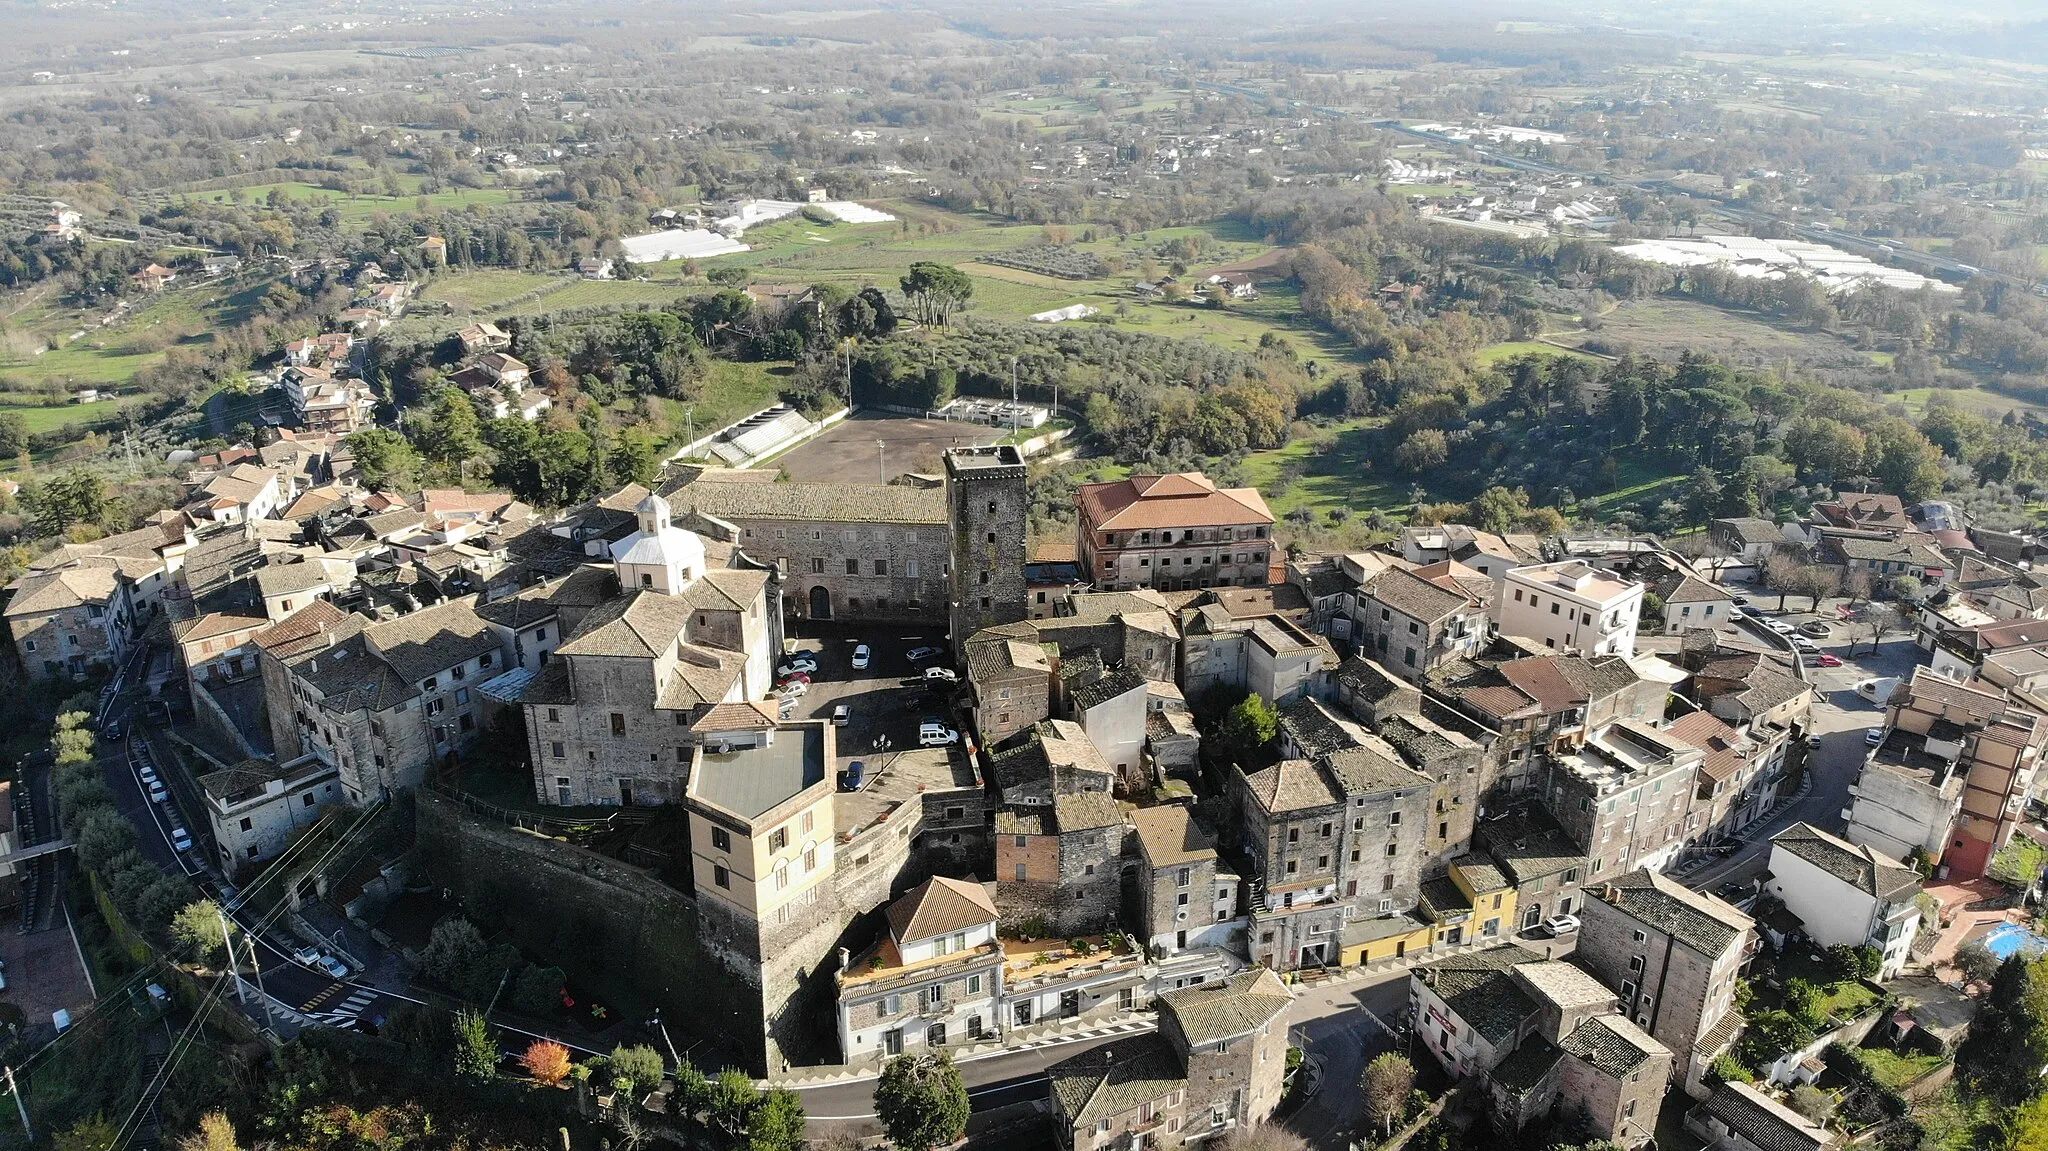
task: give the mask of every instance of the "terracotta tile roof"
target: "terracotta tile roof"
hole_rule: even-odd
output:
[[[1274,972],[1261,966],[1222,982],[1199,985],[1161,994],[1157,1000],[1162,1013],[1173,1016],[1191,1047],[1249,1034],[1270,1023],[1290,1006],[1293,996]]]
[[[1188,1083],[1176,1053],[1164,1037],[1154,1033],[1117,1040],[1062,1060],[1046,1069],[1052,1095],[1067,1128],[1092,1130],[1100,1121],[1137,1110],[1146,1103],[1158,1103],[1185,1089]]]
[[[1246,783],[1252,795],[1269,814],[1306,810],[1327,806],[1341,805],[1343,798],[1322,771],[1306,760],[1285,760],[1247,776]]]
[[[1698,710],[1672,723],[1666,731],[1671,737],[1706,753],[1700,771],[1716,782],[1726,782],[1737,774],[1745,761],[1738,748],[1742,738],[1734,729],[1709,712]]]
[[[1187,808],[1176,804],[1139,810],[1132,815],[1138,840],[1146,858],[1154,869],[1218,858],[1213,844],[1195,821]]]
[[[1547,714],[1560,714],[1587,702],[1586,697],[1564,674],[1554,657],[1534,657],[1508,661],[1500,666],[1500,673],[1535,702]]]
[[[1137,476],[1111,483],[1083,485],[1077,496],[1084,523],[1096,529],[1117,531],[1190,527],[1271,525],[1275,519],[1256,488],[1218,489],[1207,476],[1194,472],[1160,476]]]
[[[249,641],[280,660],[288,660],[304,652],[318,650],[358,633],[368,624],[364,617],[342,610],[327,600],[315,600],[312,604],[283,621],[253,635]]]
[[[982,884],[943,877],[932,877],[890,905],[886,913],[894,938],[902,944],[963,930],[969,927],[994,922],[999,916],[990,894]]]

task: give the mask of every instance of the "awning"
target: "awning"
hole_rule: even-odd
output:
[[[507,704],[514,704],[521,701],[528,687],[538,677],[538,672],[524,668],[515,668],[486,681],[477,688],[479,692],[496,701]]]

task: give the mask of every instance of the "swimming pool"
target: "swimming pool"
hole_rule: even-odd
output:
[[[2004,923],[1993,930],[1981,939],[1985,947],[2002,961],[2022,951],[2030,955],[2037,955],[2048,951],[2048,939],[2036,934],[2017,924]]]

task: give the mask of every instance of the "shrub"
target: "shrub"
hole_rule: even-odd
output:
[[[615,1048],[610,1058],[610,1064],[615,1077],[629,1079],[636,1084],[652,1087],[660,1083],[664,1075],[664,1062],[661,1055],[652,1047],[644,1045],[621,1045]]]
[[[549,1040],[535,1040],[521,1056],[522,1066],[535,1081],[543,1085],[552,1086],[561,1082],[570,1073],[571,1061],[568,1050],[562,1045]]]

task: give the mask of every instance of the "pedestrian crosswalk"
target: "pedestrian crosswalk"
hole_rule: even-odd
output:
[[[304,1012],[309,1019],[320,1024],[337,1027],[351,1027],[377,997],[377,992],[364,988],[350,988],[345,984],[336,983],[309,1002]],[[340,990],[348,990],[352,992],[328,1009],[313,1010],[323,1002],[331,1000],[333,995]]]

